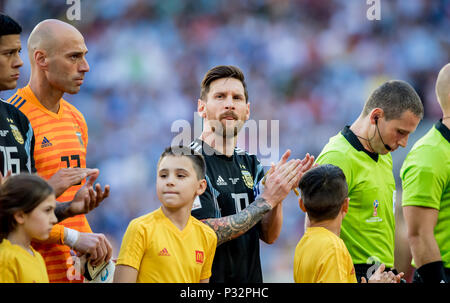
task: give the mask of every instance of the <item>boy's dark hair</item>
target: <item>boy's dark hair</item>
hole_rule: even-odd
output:
[[[172,147],[167,147],[161,155],[158,163],[158,167],[162,159],[167,156],[183,156],[187,157],[192,161],[194,170],[196,171],[197,179],[200,180],[205,179],[206,171],[206,166],[204,158],[202,155],[188,147],[184,146],[170,146]]]
[[[209,93],[210,85],[213,81],[224,78],[233,78],[239,80],[242,84],[244,88],[245,101],[248,103],[248,93],[244,75],[241,69],[235,66],[227,65],[229,66],[220,65],[222,66],[217,66],[210,69],[205,75],[202,81],[201,85],[200,100],[207,101],[205,96]]]
[[[381,108],[384,112],[386,120],[398,119],[405,111],[409,110],[416,116],[422,119],[424,114],[424,110],[422,102],[419,96],[412,86],[405,81],[397,80],[393,80],[386,82],[379,87],[370,95],[365,104],[363,110],[363,117],[367,116],[373,108]]]
[[[6,35],[12,35],[21,34],[22,30],[21,26],[13,19],[7,15],[4,14],[0,12],[0,37]]]
[[[313,221],[322,221],[336,218],[340,210],[345,199],[348,195],[348,188],[345,176],[343,172],[339,167],[329,164],[324,164],[310,170],[300,179],[299,186],[301,192],[301,196],[308,215]]]
[[[30,213],[42,202],[50,195],[54,193],[53,188],[43,179],[38,176],[25,173],[9,177],[8,177],[4,184],[0,186],[0,240],[4,238],[15,229],[17,223],[14,218],[14,214],[19,211],[23,211],[25,213]]]

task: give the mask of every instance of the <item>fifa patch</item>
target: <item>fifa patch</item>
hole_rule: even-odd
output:
[[[380,222],[384,220],[378,216],[378,210],[379,204],[380,204],[378,200],[374,200],[372,204],[373,207],[372,212],[372,217],[368,219],[365,220],[365,221],[370,223],[371,222]]]
[[[378,200],[374,200],[373,205],[374,209],[373,207],[373,215],[375,218],[378,214],[377,210],[379,205],[379,204]]]
[[[204,252],[202,251],[195,250],[197,251],[195,251],[196,263],[201,264],[203,264],[204,260]]]
[[[22,135],[19,130],[15,125],[11,124],[10,123],[10,127],[12,131],[14,137],[18,143],[22,145],[24,143],[24,139],[23,139]]]

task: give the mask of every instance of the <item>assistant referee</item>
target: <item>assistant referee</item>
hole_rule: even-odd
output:
[[[413,264],[417,269],[414,275],[413,282],[450,282],[450,232],[449,228],[450,220],[450,95],[450,63],[441,69],[436,82],[436,95],[443,113],[443,118],[436,123],[413,147],[404,161],[400,174],[403,184],[403,196],[402,201],[403,211],[408,230],[408,238],[412,254],[414,260]]]

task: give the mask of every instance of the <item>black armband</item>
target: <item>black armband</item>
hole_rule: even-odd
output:
[[[420,280],[424,283],[447,283],[446,277],[444,269],[443,262],[441,261],[436,261],[434,262],[428,263],[423,265],[417,269],[417,271],[420,277]]]

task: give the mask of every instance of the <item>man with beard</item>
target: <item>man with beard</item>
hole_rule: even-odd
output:
[[[213,264],[210,282],[262,283],[262,276],[259,241],[260,239],[269,244],[273,243],[280,234],[282,223],[282,201],[292,189],[296,187],[303,173],[311,167],[314,159],[308,155],[302,160],[288,160],[291,151],[287,150],[277,165],[273,165],[263,183],[264,170],[257,158],[236,147],[238,134],[246,120],[249,120],[250,108],[244,75],[240,69],[234,66],[216,66],[207,72],[202,82],[200,99],[198,101],[198,112],[204,120],[204,129],[200,137],[192,142],[191,147],[194,151],[202,153],[205,158],[207,169],[206,173],[207,189],[193,204],[192,215],[210,226],[217,233],[218,245]],[[264,188],[261,194],[258,188]]]

